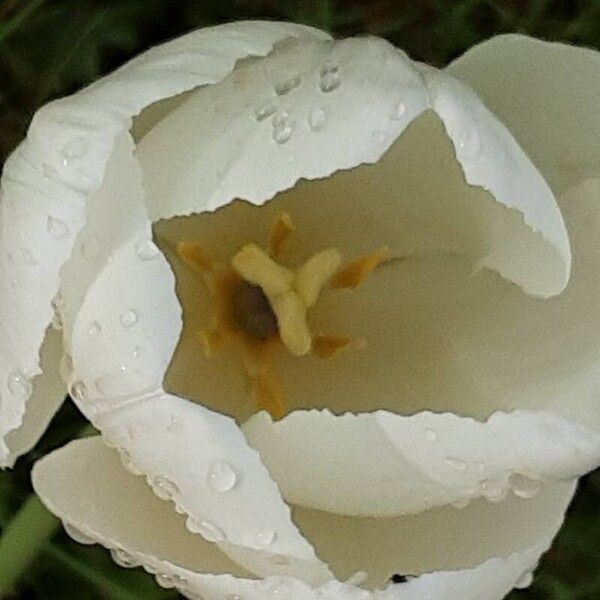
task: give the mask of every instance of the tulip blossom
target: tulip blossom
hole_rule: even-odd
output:
[[[600,418],[595,390],[600,376],[600,172],[597,157],[600,58],[596,52],[508,34],[478,45],[442,71],[413,61],[386,41],[371,37],[335,40],[322,31],[287,23],[241,22],[197,31],[146,52],[112,74],[72,96],[48,104],[34,116],[27,137],[7,161],[2,178],[0,257],[1,342],[0,461],[6,467],[35,444],[67,391],[101,435],[74,441],[39,461],[33,471],[34,489],[77,541],[103,544],[123,567],[141,566],[187,597],[211,599],[494,600],[524,585],[561,525],[578,477],[600,464]]]

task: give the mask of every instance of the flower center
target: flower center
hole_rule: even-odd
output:
[[[351,289],[360,286],[379,265],[388,260],[388,249],[382,248],[343,266],[341,253],[336,248],[329,248],[314,254],[299,267],[293,268],[283,266],[279,261],[285,242],[295,229],[290,216],[283,212],[272,226],[267,250],[254,243],[246,243],[233,255],[228,263],[215,262],[198,241],[179,241],[176,246],[177,256],[202,279],[211,296],[212,322],[210,326],[196,332],[207,358],[214,358],[224,345],[235,345],[242,358],[245,373],[259,408],[266,410],[275,418],[281,418],[286,412],[283,387],[272,367],[272,351],[281,344],[291,356],[300,358],[312,354],[323,359],[330,358],[340,351],[352,347],[359,348],[365,345],[364,340],[354,340],[344,335],[312,332],[309,323],[309,312],[327,289]]]

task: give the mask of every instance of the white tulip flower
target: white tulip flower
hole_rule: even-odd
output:
[[[373,37],[333,40],[325,32],[287,23],[241,22],[200,30],[153,49],[77,94],[48,104],[35,115],[27,137],[5,164],[1,187],[0,288],[0,463],[6,467],[34,445],[63,399],[65,381],[76,404],[103,435],[72,442],[38,462],[32,475],[36,492],[79,541],[105,545],[122,566],[142,566],[186,596],[211,600],[494,600],[527,582],[561,524],[578,477],[600,464],[600,272],[599,53],[514,35],[500,36],[476,47],[442,71],[417,63],[385,41]]]

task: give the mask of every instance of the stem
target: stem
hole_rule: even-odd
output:
[[[49,513],[37,496],[33,495],[26,500],[17,513],[4,529],[0,538],[0,598],[9,592],[46,542],[58,528],[59,520]]]

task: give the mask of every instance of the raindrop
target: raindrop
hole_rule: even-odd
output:
[[[278,108],[277,104],[273,102],[270,102],[256,109],[255,113],[255,117],[258,122],[262,122],[277,112]]]
[[[169,574],[160,572],[155,574],[155,579],[158,585],[166,589],[175,588],[173,587],[181,588],[187,585],[187,581],[182,577],[176,574]]]
[[[87,396],[87,387],[83,381],[79,380],[74,382],[70,388],[70,394],[73,399],[77,401],[84,401]]]
[[[326,114],[324,109],[318,107],[312,109],[310,113],[308,118],[308,122],[310,129],[316,132],[322,130],[326,123]]]
[[[159,248],[154,244],[152,240],[145,239],[141,239],[136,243],[135,247],[135,251],[138,257],[143,260],[149,260],[157,257],[160,253]]]
[[[169,500],[179,493],[179,490],[176,484],[166,477],[160,475],[153,478],[151,478],[149,482],[156,496],[164,500]]]
[[[319,87],[322,92],[327,93],[331,92],[338,88],[341,82],[339,72],[339,65],[330,63],[326,63],[321,69]]]
[[[21,397],[29,397],[32,390],[32,383],[25,375],[17,371],[13,371],[8,375],[7,382],[7,387],[11,394]]]
[[[499,502],[503,501],[506,497],[508,492],[507,488],[502,481],[484,480],[481,484],[481,490],[484,497],[488,500],[492,502]]]
[[[404,102],[399,102],[395,107],[392,113],[392,119],[396,120],[400,120],[401,119],[405,116],[407,108]]]
[[[97,321],[92,321],[88,326],[88,335],[93,336],[91,337],[96,336],[101,332],[102,328],[99,322]]]
[[[74,540],[79,543],[86,545],[91,545],[96,543],[96,540],[87,535],[70,523],[66,522],[63,522],[63,527],[66,533]]]
[[[465,461],[454,457],[447,457],[445,460],[446,464],[452,468],[459,471],[463,471],[466,469],[467,465]]]
[[[425,431],[425,436],[427,440],[431,442],[435,442],[437,440],[438,436],[437,431],[431,428],[426,428]]]
[[[84,139],[80,137],[76,137],[67,143],[63,148],[61,152],[63,166],[67,166],[71,161],[79,159],[83,157],[85,153],[87,148],[86,143]]]
[[[211,488],[217,492],[226,492],[232,489],[237,484],[237,475],[230,465],[225,461],[216,461],[211,464],[208,471],[208,483]]]
[[[276,94],[280,96],[287,94],[294,89],[300,84],[301,80],[300,75],[296,75],[282,82],[280,82],[274,85],[274,89]]]
[[[132,309],[128,309],[120,315],[120,322],[123,327],[131,327],[137,322],[138,318],[137,313]]]
[[[113,561],[118,565],[125,568],[134,568],[140,565],[139,561],[138,561],[130,554],[121,548],[115,548],[110,551]]]
[[[191,532],[198,533],[205,539],[210,542],[221,542],[225,541],[226,537],[222,529],[220,529],[217,525],[205,520],[198,520],[192,517],[188,517],[186,521],[186,526]]]
[[[274,141],[280,144],[284,144],[291,138],[293,131],[293,123],[289,119],[289,113],[284,111],[278,115],[273,119],[273,133],[272,133]]]
[[[65,222],[61,220],[51,216],[49,216],[47,220],[47,230],[50,236],[56,239],[62,239],[66,237],[68,233],[68,227]]]
[[[481,141],[476,131],[470,130],[468,131],[464,131],[460,133],[457,142],[459,152],[462,158],[471,159],[476,157],[479,153],[481,149]]]
[[[542,486],[542,481],[536,479],[532,479],[517,473],[513,473],[510,478],[510,483],[513,489],[514,496],[524,499],[530,499],[536,496],[539,492]]]
[[[266,547],[272,545],[275,541],[277,536],[275,530],[262,530],[256,535],[256,540],[259,546]]]

